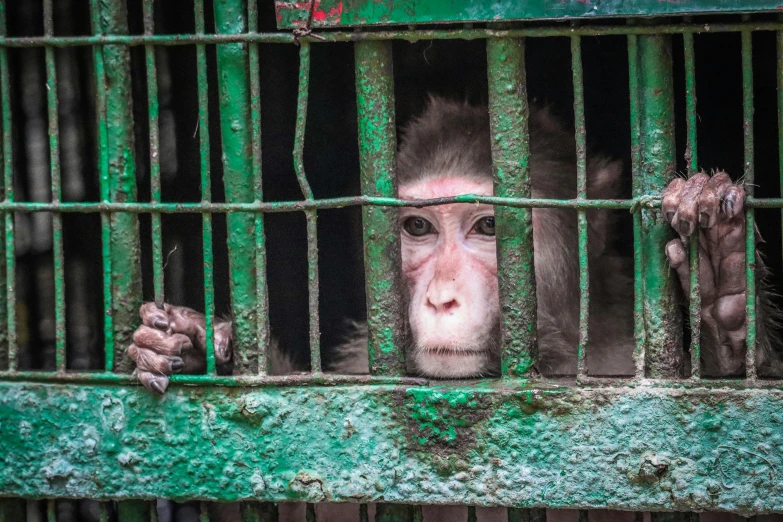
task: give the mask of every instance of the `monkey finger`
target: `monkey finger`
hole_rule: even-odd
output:
[[[195,341],[201,333],[202,337],[205,327],[205,315],[185,306],[169,306],[167,309],[170,319],[170,327],[172,332],[186,335]]]
[[[675,239],[666,244],[665,251],[671,267],[676,270],[682,288],[687,296],[690,285],[690,267],[688,261],[688,256],[681,240]]]
[[[180,334],[168,334],[162,331],[142,325],[133,333],[133,342],[139,347],[149,349],[163,355],[180,355],[183,350],[190,350],[193,346],[191,340],[187,336]]]
[[[161,309],[153,302],[146,302],[140,306],[140,314],[143,324],[149,327],[164,331],[168,331],[170,320],[169,315],[165,309]]]
[[[163,395],[167,389],[169,382],[169,378],[164,375],[156,374],[144,371],[137,371],[137,377],[147,390],[148,390],[159,395]]]
[[[682,237],[689,237],[694,231],[699,218],[699,202],[701,193],[703,188],[710,178],[706,173],[700,172],[689,178],[680,193],[680,198],[679,205],[672,221],[672,224]]]
[[[744,292],[736,294],[725,295],[718,298],[715,305],[714,317],[719,327],[727,332],[739,332],[744,336],[746,297]]]
[[[701,193],[699,200],[699,223],[702,228],[709,229],[713,228],[718,222],[721,216],[723,200],[728,188],[732,186],[732,182],[729,176],[724,172],[717,172],[705,185]]]
[[[145,371],[153,373],[169,375],[181,371],[184,366],[183,358],[170,356],[160,355],[151,350],[132,344],[128,349],[128,355],[136,364],[139,371]]]
[[[680,194],[686,183],[685,179],[677,177],[671,181],[665,190],[662,199],[662,210],[666,219],[670,224],[674,225],[672,222],[675,216],[680,200]]]
[[[184,365],[181,373],[190,374],[194,374],[203,373],[206,367],[206,360],[203,353],[188,352],[182,355],[183,365]]]
[[[222,364],[228,363],[232,357],[232,323],[229,321],[219,321],[221,322],[216,322],[214,336],[215,359],[217,363]]]

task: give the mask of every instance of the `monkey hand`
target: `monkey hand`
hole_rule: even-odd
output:
[[[128,355],[136,364],[136,373],[139,380],[148,390],[160,394],[165,392],[169,383],[169,375],[176,373],[196,373],[204,370],[206,358],[206,338],[205,315],[187,307],[165,304],[163,309],[158,308],[154,302],[147,302],[140,307],[140,314],[143,324],[134,332],[133,342],[128,349]],[[214,322],[214,336],[215,360],[219,365],[231,361],[231,346],[232,334],[230,321],[217,319]]]
[[[746,316],[745,225],[744,204],[746,195],[744,188],[734,184],[725,172],[718,172],[711,177],[701,171],[688,179],[677,178],[670,183],[663,195],[662,208],[665,217],[681,237],[667,243],[665,250],[671,266],[676,271],[685,294],[690,294],[690,268],[687,251],[687,241],[699,225],[702,229],[699,239],[699,275],[701,299],[701,337],[705,350],[709,350],[719,366],[715,369],[721,375],[733,375],[743,372],[746,334]]]

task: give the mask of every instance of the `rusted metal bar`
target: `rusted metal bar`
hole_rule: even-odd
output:
[[[687,136],[685,156],[689,177],[698,172],[698,149],[696,116],[696,99],[694,42],[693,34],[683,34],[684,50],[686,109],[686,130]],[[689,313],[691,336],[690,348],[691,362],[691,377],[697,379],[701,377],[700,354],[701,318],[701,292],[699,278],[699,245],[700,227],[696,227],[695,232],[690,239],[689,249],[690,263],[690,282]]]
[[[744,159],[743,185],[748,196],[753,198],[755,173],[754,162],[754,120],[753,116],[754,108],[752,49],[752,33],[746,29],[741,34],[743,117]],[[756,271],[756,238],[755,215],[752,207],[745,208],[746,227],[745,231],[746,237],[745,253],[746,259],[746,319],[747,328],[746,343],[746,379],[753,381],[757,376],[755,355],[756,351],[756,323],[757,317]]]
[[[258,374],[265,375],[268,371],[267,348],[269,344],[269,331],[268,294],[266,280],[266,245],[263,224],[263,216],[260,212],[255,214],[256,270],[256,324],[258,351]],[[259,47],[256,42],[249,45],[251,118],[252,132],[252,168],[255,187],[255,200],[259,202],[263,201],[261,134],[261,103],[260,82]],[[248,30],[251,34],[257,32],[258,18],[258,11],[257,0],[248,0]]]
[[[587,199],[587,155],[582,61],[581,50],[581,37],[574,35],[571,39],[572,75],[574,101],[577,185],[577,199]],[[577,210],[578,224],[579,289],[579,339],[577,353],[577,377],[582,378],[587,375],[588,371],[586,360],[589,338],[589,290],[590,286],[588,260],[588,226],[586,213],[584,209]]]
[[[536,294],[533,245],[532,210],[496,207],[496,232],[498,255],[498,276],[501,310],[501,374],[509,376],[526,376],[535,363],[537,355],[536,332]],[[528,111],[524,59],[524,40],[516,39],[493,38],[487,41],[490,125],[492,136],[492,154],[494,177],[494,195],[501,197],[530,197]]]
[[[530,509],[524,509],[510,508],[507,510],[508,522],[546,522],[546,510],[538,508]]]
[[[4,277],[5,281],[2,290],[5,298],[1,307],[0,318],[5,320],[1,323],[6,325],[4,335],[0,344],[0,351],[6,351],[6,358],[0,358],[0,364],[13,371],[18,368],[17,345],[15,269],[14,212],[7,211],[4,215],[4,223],[3,262],[5,266]],[[3,190],[4,202],[12,205],[14,201],[13,160],[13,135],[10,92],[10,77],[7,48],[0,48],[0,105],[2,109],[2,149],[3,171]],[[5,0],[0,0],[0,34],[7,35],[6,20],[6,5]]]
[[[150,502],[138,500],[126,500],[117,503],[117,518],[118,522],[151,522],[150,517]]]
[[[100,132],[105,132],[105,151],[101,150],[101,160],[102,199],[115,202],[131,202],[136,200],[136,191],[133,119],[129,48],[121,46],[107,46],[100,50],[96,50],[96,76],[98,80],[99,102],[98,113]],[[112,335],[107,337],[107,364],[114,363],[108,368],[121,373],[129,373],[134,367],[133,362],[125,355],[125,351],[132,341],[132,336],[138,322],[138,310],[142,301],[138,223],[137,216],[129,213],[116,212],[108,215],[109,227],[103,226],[104,242],[108,233],[110,264],[103,269],[109,272],[111,295],[106,311],[105,321],[113,328]],[[124,2],[120,0],[92,1],[93,32],[97,34],[128,34],[127,10]]]
[[[254,178],[247,173],[252,172],[252,147],[248,58],[247,44],[239,43],[219,45],[216,50],[217,58],[221,123],[223,170],[226,198],[228,202],[252,202],[255,197]],[[233,324],[233,353],[234,371],[240,373],[256,373],[258,360],[256,350],[257,342],[257,317],[255,220],[254,216],[234,214],[227,217],[230,281]],[[247,5],[245,0],[214,0],[215,31],[219,34],[233,34],[247,32]]]
[[[403,375],[406,370],[404,349],[401,341],[402,321],[400,278],[400,245],[397,212],[389,208],[364,207],[362,211],[363,225],[365,280],[368,317],[370,373],[377,375]],[[394,198],[397,194],[396,165],[396,143],[391,42],[360,42],[354,46],[355,60],[359,142],[362,195]]]
[[[376,506],[376,513],[375,522],[413,522],[414,516],[414,506],[404,504],[378,503]]]
[[[638,36],[634,35],[627,36],[628,43],[630,116],[631,154],[632,190],[634,196],[645,194],[642,188],[641,161],[641,100],[641,87],[639,63]],[[641,206],[632,211],[633,221],[633,233],[634,241],[633,245],[634,271],[634,333],[635,343],[633,355],[635,370],[635,377],[639,379],[644,377],[645,371],[645,348],[647,343],[644,322],[644,258],[641,246],[642,228],[642,221]]]
[[[206,48],[203,44],[196,44],[197,72],[198,122],[202,205],[211,202],[211,182],[208,85]],[[202,213],[202,240],[204,271],[204,289],[206,344],[206,373],[212,375],[216,374],[216,366],[214,352],[214,316],[215,312],[214,295],[214,281],[212,217],[212,213]],[[205,30],[204,0],[194,0],[195,29],[197,34],[203,34]]]
[[[310,359],[311,373],[321,373],[319,298],[318,246],[317,239],[317,214],[315,208],[305,212],[307,227],[308,290],[309,330]],[[304,165],[304,147],[309,85],[310,57],[310,45],[304,41],[300,46],[299,58],[300,62],[296,125],[295,130],[294,157],[294,168],[299,185],[305,201],[314,201],[314,196],[306,176]]]
[[[678,378],[683,376],[684,351],[682,345],[681,317],[676,302],[676,278],[671,277],[669,265],[665,255],[665,245],[673,236],[673,231],[660,212],[641,209],[641,238],[636,238],[641,244],[643,264],[644,302],[643,317],[646,343],[645,350],[646,377],[655,378]],[[674,115],[672,69],[671,38],[665,35],[646,35],[638,37],[640,91],[641,165],[640,171],[641,181],[636,187],[638,195],[654,193],[660,194],[675,175]]]

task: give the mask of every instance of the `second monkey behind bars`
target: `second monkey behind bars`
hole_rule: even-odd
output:
[[[492,205],[456,203],[438,206],[400,209],[402,288],[406,314],[404,332],[408,373],[436,378],[475,378],[500,374],[500,308],[494,214]],[[701,365],[704,376],[739,376],[744,373],[747,329],[746,299],[744,189],[722,171],[711,176],[702,172],[687,179],[675,178],[663,193],[662,214],[680,236],[667,244],[664,251],[686,295],[691,287],[687,247],[689,237],[700,227]],[[488,108],[431,96],[426,109],[403,130],[397,157],[398,197],[410,200],[471,194],[490,196],[494,193],[489,112]],[[579,337],[579,277],[577,211],[570,208],[535,208],[532,213],[539,355],[536,367],[545,376],[575,375]],[[590,291],[587,366],[593,376],[634,376],[633,261],[614,252],[610,241],[619,232],[616,220],[608,209],[587,209]],[[137,376],[147,389],[160,394],[166,391],[171,373],[201,373],[205,366],[205,316],[189,308],[165,303],[163,310],[150,301],[140,309],[142,322],[127,353],[137,366]],[[534,198],[572,199],[578,196],[575,137],[545,108],[532,106],[529,115],[531,191]],[[756,364],[759,374],[781,375],[783,367],[775,326],[780,319],[765,282],[766,267],[757,255],[757,337]],[[615,199],[621,197],[622,161],[589,154],[587,164],[587,198]],[[368,374],[367,324],[355,324],[325,371],[333,373]],[[214,345],[217,364],[230,363],[232,355],[231,320],[216,318]],[[268,352],[271,374],[286,374],[306,370],[295,366],[284,348],[272,342]]]

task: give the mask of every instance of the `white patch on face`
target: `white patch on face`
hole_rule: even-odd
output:
[[[490,354],[492,335],[499,317],[499,307],[495,237],[488,226],[495,216],[492,205],[450,204],[419,209],[405,208],[400,210],[403,272],[410,299],[408,312],[415,347],[412,352],[416,366],[425,375],[434,377],[457,378],[477,376],[485,373],[493,359]],[[492,180],[482,182],[455,176],[421,180],[401,187],[399,192],[401,199],[424,199],[455,196],[461,194],[493,195]]]

